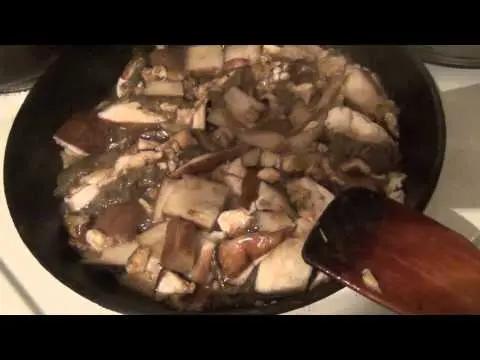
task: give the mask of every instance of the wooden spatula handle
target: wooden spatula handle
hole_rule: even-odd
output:
[[[402,314],[480,314],[480,251],[470,242],[460,235],[422,214],[370,191],[361,189],[352,189],[339,196],[327,209],[312,232],[304,248],[304,258],[309,263],[374,301]],[[374,275],[366,278],[365,274]]]

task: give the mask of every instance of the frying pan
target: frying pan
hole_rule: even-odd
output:
[[[88,46],[65,52],[34,86],[15,120],[8,140],[5,157],[4,180],[7,203],[15,225],[24,243],[40,263],[58,280],[79,294],[104,307],[124,314],[140,314],[169,313],[173,311],[150,299],[137,294],[119,285],[108,273],[95,271],[79,263],[77,254],[67,245],[67,234],[63,227],[60,212],[61,202],[52,195],[61,166],[58,147],[51,139],[56,130],[72,113],[91,109],[110,93],[119,75],[130,58],[133,46]],[[397,46],[359,46],[337,46],[340,50],[354,61],[370,68],[379,75],[390,97],[394,99],[402,111],[399,120],[401,139],[400,143],[404,169],[408,176],[406,184],[406,204],[423,212],[434,191],[443,163],[445,148],[445,119],[438,91],[433,80],[423,64],[411,56],[407,49]],[[287,312],[310,304],[326,297],[341,289],[341,285],[332,281],[312,291],[283,298],[274,303],[260,307],[236,308],[225,313],[262,314],[275,314]]]

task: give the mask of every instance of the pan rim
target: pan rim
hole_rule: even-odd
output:
[[[430,201],[437,187],[439,178],[444,164],[446,145],[446,128],[445,115],[439,89],[432,75],[421,61],[410,50],[403,46],[394,46],[404,53],[406,58],[417,68],[426,83],[433,101],[434,111],[436,115],[438,149],[436,157],[427,178],[430,185],[421,195],[415,205],[416,209],[423,212]],[[146,311],[127,310],[121,305],[116,306],[112,304],[106,305],[90,291],[73,286],[66,281],[65,276],[51,272],[45,264],[38,257],[24,239],[25,235],[19,225],[18,216],[12,208],[12,195],[11,187],[15,185],[8,179],[8,171],[11,155],[14,151],[11,146],[16,135],[10,130],[7,141],[4,158],[4,191],[10,216],[21,240],[39,264],[57,281],[66,286],[78,295],[93,302],[99,306],[121,314],[153,314]],[[269,315],[284,314],[308,306],[325,299],[343,289],[343,285],[330,280],[318,289],[305,293],[303,292],[283,298],[276,303],[256,308],[236,309],[225,311],[202,313],[200,314],[223,314],[232,315],[236,314],[251,315]],[[188,312],[180,312],[160,309],[154,314],[193,314]],[[24,103],[35,96],[35,85]],[[21,108],[12,125],[12,129],[20,117],[22,110]],[[62,56],[56,61],[61,61],[67,57]],[[38,82],[41,83],[42,77]]]

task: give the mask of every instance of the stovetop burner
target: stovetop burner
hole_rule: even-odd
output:
[[[39,46],[33,45],[8,45],[4,46],[0,46],[0,94],[19,92],[29,90],[43,73],[55,60],[59,54],[59,47],[46,45]]]

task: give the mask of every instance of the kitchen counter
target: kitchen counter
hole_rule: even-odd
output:
[[[4,191],[0,197],[0,227],[2,234],[2,240],[0,244],[0,314],[116,314],[112,311],[103,308],[80,296],[59,282],[42,267],[24,245],[19,236],[10,217],[6,204]],[[294,311],[288,314],[390,314],[387,310],[358,295],[350,289],[345,288],[329,297],[307,307]],[[445,91],[461,88],[480,83],[480,70],[467,70],[428,65],[429,69],[434,77],[440,90]],[[3,161],[6,142],[14,118],[25,98],[28,93],[0,96],[0,133],[1,157]],[[470,224],[469,230],[457,229],[472,239],[477,238],[480,227],[480,208],[473,207],[452,210]],[[442,217],[438,210],[442,205],[442,198],[447,195],[448,189],[439,186],[426,212],[434,218],[442,218],[446,226],[453,226],[448,217]],[[4,264],[12,274],[2,275],[2,268]],[[456,120],[447,116],[447,122],[449,126],[456,126],[451,123]],[[3,167],[2,165],[0,177],[3,186]],[[29,293],[32,299],[26,299],[24,292]],[[442,177],[450,172],[444,169]],[[445,183],[451,179],[443,179]],[[13,273],[16,280],[12,280]]]

